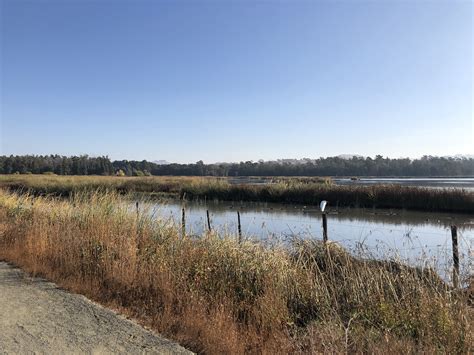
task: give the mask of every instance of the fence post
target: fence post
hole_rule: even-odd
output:
[[[183,206],[182,211],[182,237],[185,237],[186,236],[186,232],[185,215],[185,209]]]
[[[209,210],[206,211],[207,217],[207,219],[208,231],[211,232],[211,224],[210,219]]]
[[[323,236],[323,241],[325,245],[328,239],[327,230],[327,218],[325,210],[328,203],[326,200],[322,200],[319,206],[322,214],[322,218]]]
[[[136,204],[136,208],[137,220],[139,216],[139,203],[137,200]]]
[[[459,278],[459,256],[458,245],[457,230],[457,226],[452,225],[454,226],[451,226],[452,246],[453,252],[453,284],[454,288],[458,288]]]
[[[322,217],[323,235],[323,241],[325,244],[328,240],[327,227],[327,217],[325,212],[322,213]]]
[[[242,239],[241,222],[240,216],[240,212],[238,211],[237,210],[238,224],[238,230],[239,240],[239,244],[241,243]]]

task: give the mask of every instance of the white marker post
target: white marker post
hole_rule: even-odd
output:
[[[322,213],[322,217],[323,235],[323,241],[325,244],[328,240],[327,229],[327,217],[325,211],[326,206],[328,201],[324,200],[320,202],[320,208]]]

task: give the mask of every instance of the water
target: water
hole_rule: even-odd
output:
[[[454,188],[470,190],[474,190],[474,178],[431,178],[427,177],[421,178],[377,178],[361,178],[356,180],[352,180],[349,178],[333,178],[334,182],[339,185],[361,185],[368,186],[384,184],[391,184],[407,186],[418,187],[445,188]]]
[[[458,214],[432,213],[412,211],[371,209],[345,209],[333,210],[328,211],[328,236],[330,240],[338,242],[355,255],[383,259],[397,259],[411,265],[434,267],[444,277],[449,280],[451,272],[452,258],[451,236],[450,225],[456,225],[458,229],[461,268],[462,274],[467,275],[473,272],[472,262],[474,246],[474,216]],[[206,211],[209,210],[212,228],[221,233],[237,234],[237,209],[241,214],[242,233],[245,238],[258,239],[267,243],[284,243],[293,237],[322,239],[322,223],[321,214],[316,206],[306,206],[260,203],[204,202],[186,202],[186,223],[187,233],[199,235],[206,231],[207,227]],[[153,212],[163,217],[173,219],[177,224],[181,223],[181,201],[167,200],[153,206]]]
[[[390,178],[368,177],[363,177],[353,180],[347,177],[331,177],[332,181],[337,185],[360,185],[364,186],[383,185],[400,185],[414,187],[447,188],[454,188],[474,191],[474,177],[454,178],[444,178],[424,177],[410,178],[406,177]],[[228,182],[232,184],[270,184],[273,178],[264,177],[228,177]]]

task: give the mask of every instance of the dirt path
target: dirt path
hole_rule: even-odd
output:
[[[177,353],[184,354],[190,353],[182,347],[148,331],[138,325],[111,311],[93,303],[82,296],[68,293],[59,289],[52,283],[40,279],[28,277],[20,270],[0,261],[0,354],[37,353],[41,354],[88,353],[98,354],[107,353],[117,353],[138,354],[146,353],[173,354]]]

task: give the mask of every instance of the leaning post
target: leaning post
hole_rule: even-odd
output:
[[[209,210],[206,211],[207,217],[207,221],[208,231],[211,232],[211,226],[210,217]]]

